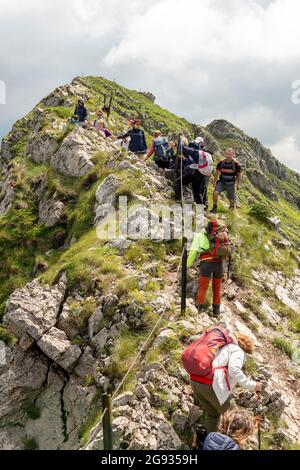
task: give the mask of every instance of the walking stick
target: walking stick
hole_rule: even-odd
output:
[[[260,405],[259,404],[258,413],[257,423],[258,433],[258,450],[261,451],[261,426],[262,422],[261,413]],[[257,397],[260,403],[261,397],[261,393],[259,392],[257,392]]]

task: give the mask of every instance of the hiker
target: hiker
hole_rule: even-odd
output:
[[[88,111],[86,107],[83,99],[79,99],[76,107],[75,110],[73,117],[71,118],[71,122],[76,125],[81,126],[82,126],[87,122],[88,116]]]
[[[128,148],[128,150],[136,154],[145,154],[147,151],[147,145],[144,131],[141,128],[141,121],[138,119],[136,119],[133,124],[133,128],[129,130],[126,134],[119,136],[118,139],[122,139],[122,140],[126,139],[130,137],[130,142]]]
[[[167,138],[163,137],[161,131],[158,130],[154,132],[154,139],[144,161],[144,162],[148,161],[154,154],[154,160],[158,167],[162,169],[168,169],[171,163],[174,158],[174,150],[176,146],[174,141],[169,142]]]
[[[225,153],[226,158],[218,163],[215,175],[214,182],[215,189],[213,197],[213,207],[210,213],[217,213],[218,209],[218,201],[219,195],[226,191],[228,198],[230,202],[230,210],[234,210],[236,206],[236,190],[239,191],[241,187],[242,167],[240,163],[235,158],[235,152],[232,148],[228,148]]]
[[[195,139],[196,140],[189,143],[189,147],[192,148],[202,151],[206,152],[212,156],[213,152],[209,150],[205,147],[205,145],[203,137],[199,136]],[[207,176],[205,180],[205,182],[203,182],[201,194],[202,196],[204,207],[205,205],[205,210],[208,210],[208,189],[209,183],[211,176]]]
[[[211,175],[214,170],[212,156],[204,151],[189,147],[188,141],[184,136],[181,140],[181,151],[183,160],[181,165],[183,169],[182,175],[183,176],[177,179],[175,187],[175,199],[180,202],[181,198],[182,186],[192,185],[194,200],[196,204],[203,204],[203,193],[206,183],[206,177]]]
[[[227,411],[232,408],[231,397],[236,384],[252,392],[261,393],[262,387],[261,382],[256,382],[247,377],[242,370],[246,360],[246,354],[252,354],[254,347],[253,340],[245,335],[239,333],[234,336],[229,334],[225,329],[220,326],[215,326],[203,333],[199,340],[189,346],[184,352],[182,356],[183,365],[190,376],[190,383],[193,391],[196,404],[205,410],[205,419],[204,426],[208,433],[216,432],[218,428],[221,416]]]
[[[212,278],[213,290],[213,316],[217,317],[221,314],[222,284],[224,276],[224,261],[230,257],[231,252],[229,236],[225,224],[213,218],[208,224],[204,233],[196,234],[192,243],[190,250],[187,264],[188,268],[192,267],[195,261],[200,261],[198,295],[197,293],[196,307],[200,313],[206,308],[205,301],[209,285]]]
[[[93,124],[94,129],[99,133],[100,133],[105,137],[112,137],[112,134],[107,128],[103,113],[104,112],[100,111],[97,113],[97,117]]]
[[[227,411],[221,418],[220,424],[217,432],[211,433],[207,435],[207,432],[204,426],[197,426],[195,432],[193,445],[193,449],[204,450],[221,451],[228,450],[232,451],[243,450],[246,448],[249,438],[253,435],[254,431],[253,418],[251,414],[246,411],[233,410],[231,411]]]

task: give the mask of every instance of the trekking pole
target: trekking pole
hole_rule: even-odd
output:
[[[186,309],[187,288],[187,238],[183,238],[183,246],[182,265],[182,269],[181,290],[181,315],[185,317]]]
[[[107,394],[103,394],[105,395],[102,395],[102,405],[103,413],[102,422],[103,428],[104,450],[108,451],[113,450],[112,424],[112,405],[111,396]]]
[[[232,256],[231,254],[228,260],[228,270],[227,277],[227,281],[229,281],[231,276],[230,277],[231,272],[232,262]]]
[[[261,414],[260,404],[259,403],[258,412],[257,424],[258,432],[258,450],[261,451],[261,427],[262,423]],[[260,403],[261,397],[261,393],[259,392],[257,392],[257,397]]]
[[[110,116],[111,112],[112,104],[113,103],[114,93],[112,93],[110,99],[108,109],[107,120],[109,121]]]
[[[182,134],[179,134],[177,148],[176,156],[175,167],[174,184],[175,186],[177,181],[178,176],[179,160],[180,155],[181,157],[181,140]]]

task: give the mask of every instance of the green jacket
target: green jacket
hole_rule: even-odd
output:
[[[191,268],[194,262],[198,259],[201,254],[201,253],[208,252],[210,248],[210,243],[208,237],[206,233],[196,234],[195,236],[192,243],[189,253],[188,262],[187,264],[188,268]]]

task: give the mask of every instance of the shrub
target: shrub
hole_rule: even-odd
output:
[[[249,211],[249,215],[250,215],[256,219],[261,222],[266,222],[268,217],[271,217],[272,213],[270,208],[266,205],[262,203],[259,203],[252,206]]]
[[[281,337],[275,337],[272,341],[273,346],[274,346],[279,350],[284,353],[292,360],[295,350],[295,348],[290,342],[285,339]]]

